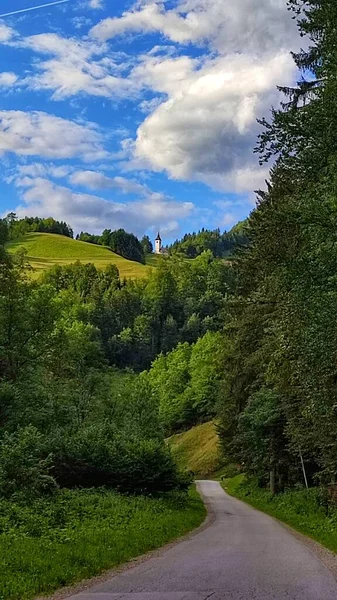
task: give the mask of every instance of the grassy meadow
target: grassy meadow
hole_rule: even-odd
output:
[[[159,498],[122,496],[114,492],[103,490],[79,490],[59,492],[56,498],[39,500],[27,505],[11,501],[0,501],[0,600],[28,600],[37,596],[50,593],[59,588],[93,576],[156,548],[188,532],[202,523],[206,514],[205,507],[193,486],[187,496],[175,492]]]
[[[7,245],[7,249],[11,254],[24,249],[27,255],[27,259],[34,271],[34,275],[37,276],[42,272],[56,264],[63,265],[70,264],[78,260],[84,263],[92,263],[98,268],[104,268],[110,264],[115,264],[119,270],[121,277],[136,279],[146,276],[149,267],[156,266],[159,257],[153,255],[149,257],[149,264],[145,265],[126,259],[110,251],[108,248],[72,239],[58,234],[36,233],[29,233],[19,239],[12,241]]]
[[[174,457],[180,468],[192,471],[196,477],[208,477],[215,473],[221,466],[221,456],[216,428],[213,421],[196,426],[185,432],[173,435],[167,441],[171,448]]]

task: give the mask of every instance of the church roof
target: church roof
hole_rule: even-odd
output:
[[[162,241],[160,235],[159,230],[156,238],[156,241]]]

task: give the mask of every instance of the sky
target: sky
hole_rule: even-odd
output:
[[[269,116],[271,106],[277,106],[280,100],[276,85],[291,85],[297,76],[290,50],[297,51],[301,44],[296,25],[286,8],[286,0],[137,0],[71,0],[50,4],[45,0],[0,0],[0,215],[14,210],[19,217],[28,216],[52,217],[67,221],[75,231],[99,233],[105,228],[123,228],[140,236],[147,234],[154,237],[159,228],[165,243],[201,227],[228,229],[249,214],[255,203],[254,191],[264,185],[269,168],[259,166],[257,156],[253,151],[260,128],[256,119]]]

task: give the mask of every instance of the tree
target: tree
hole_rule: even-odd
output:
[[[231,320],[227,326],[233,338],[233,357],[230,363],[230,393],[223,403],[220,430],[225,451],[238,459],[244,455],[248,470],[256,472],[266,481],[270,471],[281,475],[282,485],[300,481],[298,468],[300,453],[304,457],[312,475],[319,475],[322,482],[336,478],[337,446],[334,433],[337,423],[335,409],[337,337],[335,328],[330,326],[337,318],[337,296],[335,275],[337,214],[336,203],[336,122],[337,118],[336,81],[337,4],[331,0],[290,0],[289,5],[297,14],[300,32],[308,36],[309,48],[293,56],[304,77],[294,89],[283,89],[285,100],[280,109],[272,111],[271,121],[262,120],[263,129],[258,146],[262,162],[275,158],[266,190],[258,193],[258,205],[249,218],[248,227],[249,247],[243,249],[233,263],[233,271],[236,276],[236,292],[230,303]]]
[[[9,229],[7,221],[4,219],[0,219],[0,246],[4,246],[8,240],[9,238]]]
[[[151,254],[153,253],[153,245],[150,239],[147,235],[144,235],[141,241],[141,243],[143,250],[144,255]]]
[[[130,260],[134,260],[141,263],[145,263],[144,253],[143,248],[137,237],[135,235],[128,233],[123,229],[119,229],[119,230],[111,232],[108,244],[112,251]],[[105,239],[104,233],[102,237]]]

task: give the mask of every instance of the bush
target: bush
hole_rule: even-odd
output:
[[[151,494],[176,489],[186,489],[191,482],[190,477],[179,472],[169,450],[162,439],[144,439],[120,434],[114,435],[110,426],[94,425],[81,430],[65,439],[63,431],[53,441],[52,450],[54,458],[54,472],[57,482],[63,487],[71,488],[78,487],[90,488],[103,486],[123,492],[139,494]]]
[[[13,434],[5,433],[0,445],[0,496],[7,498],[21,494],[28,498],[32,498],[52,493],[56,490],[57,486],[55,480],[50,474],[52,466],[52,460],[51,456],[43,457],[43,437],[33,425],[19,430]]]

